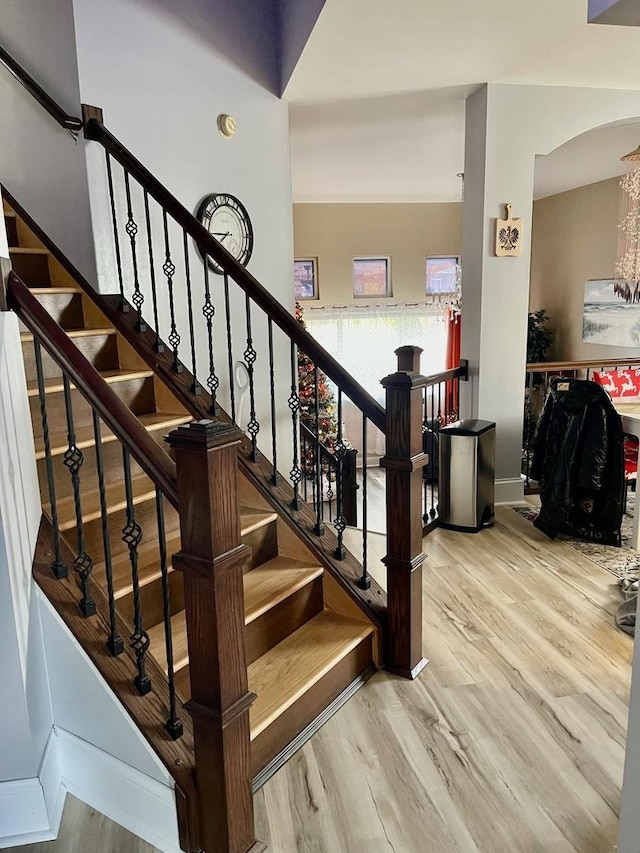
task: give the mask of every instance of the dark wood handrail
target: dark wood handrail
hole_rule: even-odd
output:
[[[227,273],[263,310],[282,331],[335,383],[378,429],[385,433],[386,418],[384,409],[350,374],[346,369],[311,336],[289,312],[217,241],[209,233],[187,209],[96,119],[92,118],[86,123],[85,138],[101,143],[113,158],[118,161],[194,240],[202,252],[211,256]]]
[[[620,365],[633,365],[640,366],[640,358],[631,358],[627,359],[619,357],[618,358],[598,359],[574,361],[561,361],[551,362],[529,363],[526,366],[526,373],[534,372],[541,373],[559,370],[585,369],[610,366],[613,367]]]
[[[32,96],[54,119],[61,127],[73,131],[80,131],[84,125],[82,119],[68,114],[33,78],[4,48],[0,45],[0,61],[7,69],[27,90]]]
[[[29,329],[100,416],[145,472],[159,488],[174,507],[178,508],[176,469],[174,462],[152,438],[142,424],[122,402],[94,367],[73,344],[63,330],[49,315],[18,276],[12,270],[8,277],[8,305]]]
[[[455,378],[459,378],[465,381],[468,377],[468,364],[467,360],[461,360],[461,363],[456,367],[430,375],[425,377],[423,384],[426,386],[438,384],[442,382],[449,381]]]

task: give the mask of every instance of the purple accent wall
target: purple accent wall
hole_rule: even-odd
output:
[[[278,10],[280,37],[280,92],[283,93],[286,87],[326,1],[327,0],[278,0]]]

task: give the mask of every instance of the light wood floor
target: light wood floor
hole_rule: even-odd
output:
[[[258,835],[274,853],[606,853],[613,851],[616,839],[624,752],[632,639],[613,628],[613,613],[620,600],[614,577],[561,542],[551,542],[511,509],[498,507],[495,527],[473,535],[437,530],[425,540],[424,605],[424,646],[431,663],[413,684],[380,672],[258,793],[255,804]],[[77,851],[86,816],[70,818],[68,806],[60,841],[22,849],[34,853]],[[118,831],[122,839],[103,849],[119,853],[149,853],[153,849]],[[383,537],[369,537],[372,564]]]

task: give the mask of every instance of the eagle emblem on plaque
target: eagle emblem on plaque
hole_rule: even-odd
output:
[[[506,219],[496,219],[496,239],[495,254],[500,257],[509,256],[519,256],[521,252],[522,224],[522,218],[512,218],[512,204],[506,203]]]

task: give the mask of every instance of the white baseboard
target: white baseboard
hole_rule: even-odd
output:
[[[57,837],[65,799],[66,791],[62,783],[58,742],[53,729],[47,742],[37,777],[0,783],[0,848],[4,848],[52,840]]]
[[[509,504],[523,501],[524,497],[524,480],[520,477],[513,478],[495,479],[495,504]]]
[[[60,750],[63,783],[70,793],[165,853],[180,853],[175,797],[173,788],[166,786],[63,729],[56,727]]]

